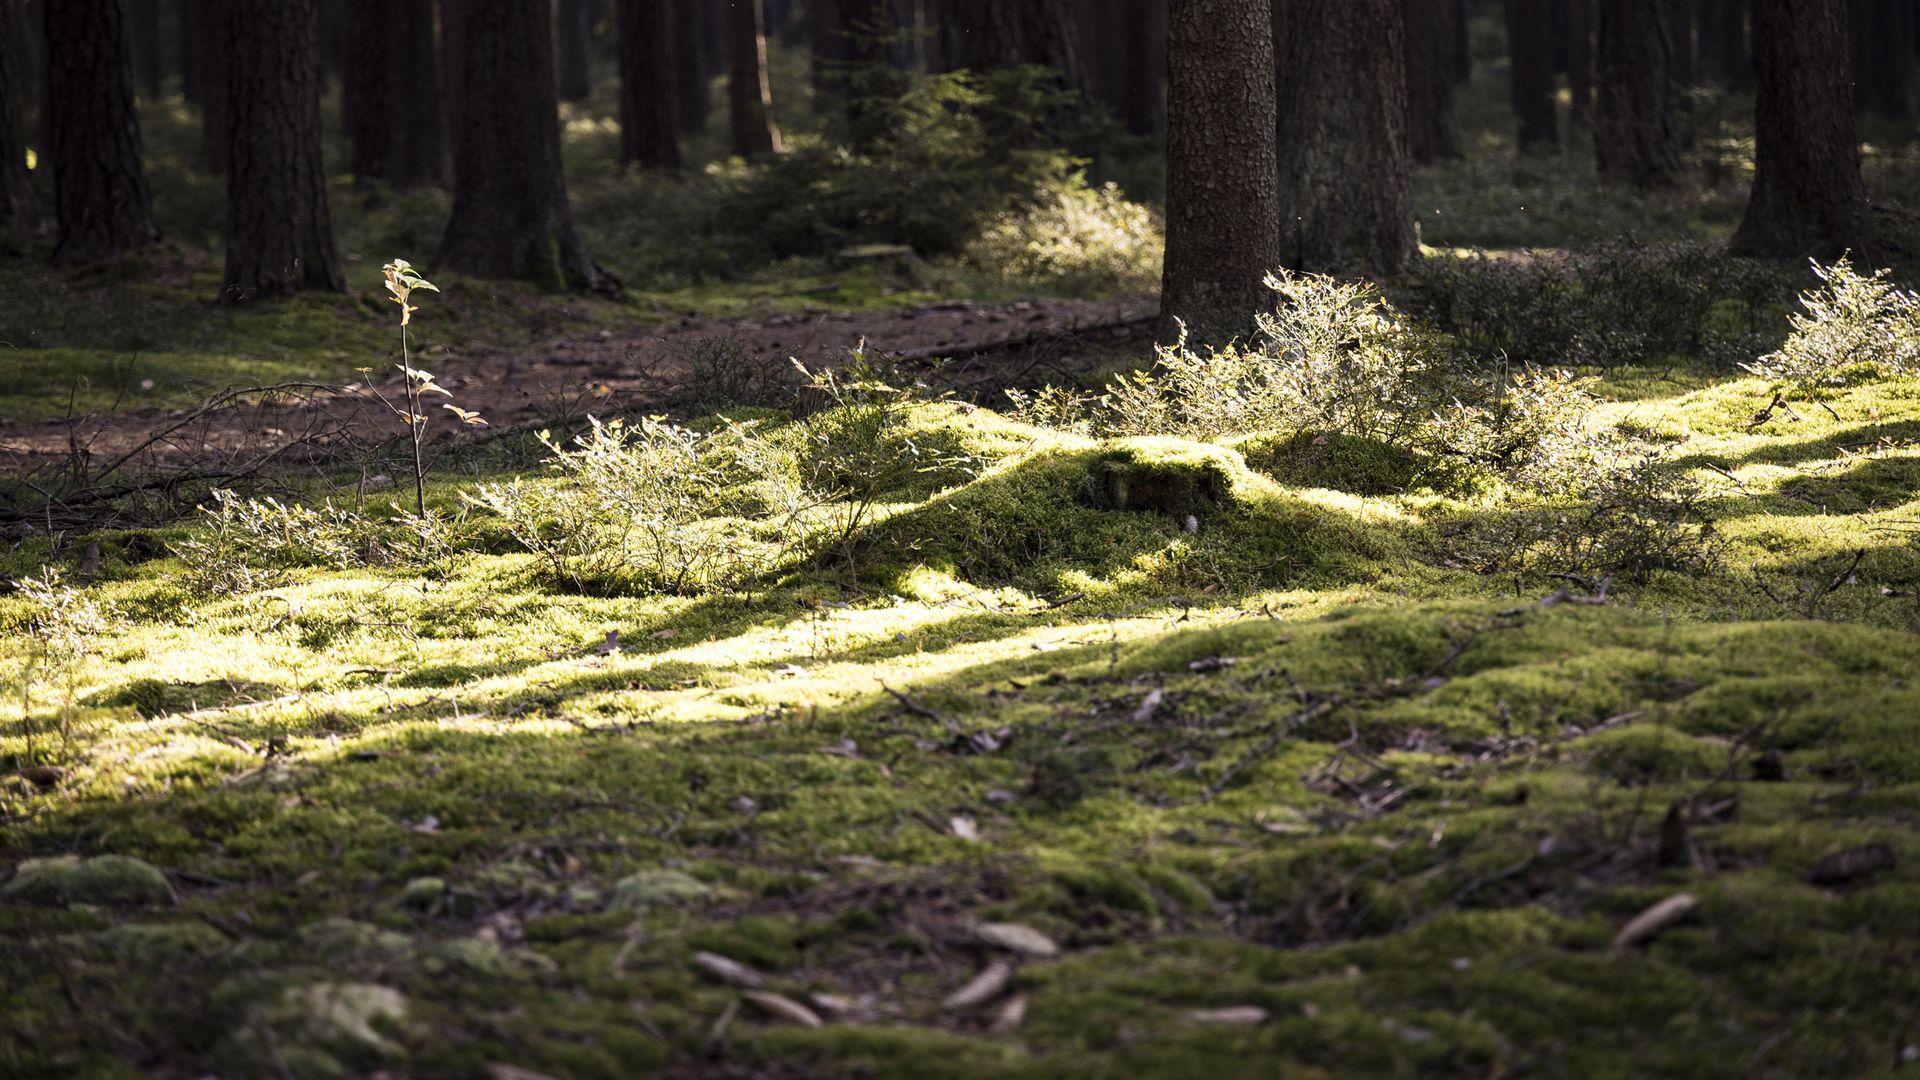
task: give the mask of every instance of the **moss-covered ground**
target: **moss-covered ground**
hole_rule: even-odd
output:
[[[91,642],[71,698],[47,685],[0,726],[0,753],[60,766],[11,778],[0,798],[0,848],[8,865],[0,1066],[8,1075],[472,1075],[500,1063],[551,1075],[934,1076],[1877,1075],[1911,1056],[1920,1030],[1920,782],[1916,556],[1903,532],[1920,513],[1919,384],[1883,382],[1754,426],[1769,393],[1757,379],[1687,380],[1604,408],[1608,418],[1666,437],[1703,485],[1728,551],[1719,571],[1615,584],[1601,604],[1539,568],[1490,575],[1461,560],[1461,522],[1497,512],[1484,502],[1316,488],[1295,461],[1284,484],[1247,464],[1272,456],[1168,439],[1095,444],[952,403],[916,407],[916,438],[972,459],[967,474],[914,480],[892,494],[852,557],[718,598],[583,597],[545,587],[526,556],[483,541],[441,582],[390,570],[303,571],[263,591],[205,597],[151,538],[107,536],[87,596],[114,603],[122,622]],[[746,965],[825,1024],[778,1023],[694,960],[703,951]],[[1645,942],[1614,944],[1629,919],[1679,893],[1698,905]],[[0,600],[10,672],[31,655],[26,599]],[[946,1001],[997,958],[1011,963],[1010,984],[976,1007]],[[1059,954],[1027,956],[981,939],[998,922],[1043,933]],[[14,568],[79,559],[37,540],[18,548]]]

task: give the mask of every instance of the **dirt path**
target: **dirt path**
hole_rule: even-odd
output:
[[[715,353],[719,341],[744,364],[783,363],[789,356],[813,366],[835,362],[863,338],[874,351],[920,357],[1005,351],[1008,343],[1058,336],[1151,314],[1150,300],[1115,301],[1037,300],[1003,304],[948,301],[889,312],[824,312],[727,319],[683,318],[667,325],[558,338],[539,348],[436,350],[415,359],[453,393],[455,404],[484,416],[494,430],[543,425],[594,412],[611,413],[656,400],[702,369],[697,356]],[[199,409],[144,408],[77,420],[0,423],[0,469],[18,475],[83,458],[95,471],[123,460],[177,468],[193,465],[232,468],[289,450],[386,441],[399,431],[399,421],[374,392],[397,401],[405,390],[397,374],[372,386],[302,385]],[[453,414],[435,411],[432,427],[437,437],[459,429]]]

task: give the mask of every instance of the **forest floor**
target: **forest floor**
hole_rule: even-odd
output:
[[[168,554],[193,523],[23,540],[11,571],[56,562],[113,616],[87,636],[72,684],[42,685],[0,724],[0,745],[22,766],[0,790],[3,1063],[9,1075],[552,1076],[1562,1076],[1883,1075],[1920,1055],[1920,756],[1909,727],[1920,711],[1919,564],[1908,537],[1920,515],[1920,383],[1894,379],[1793,410],[1770,409],[1766,383],[1677,364],[1606,371],[1599,420],[1659,438],[1702,487],[1724,555],[1709,570],[1603,583],[1503,561],[1500,527],[1520,505],[1391,490],[1300,443],[1082,439],[939,397],[912,405],[905,442],[938,452],[886,492],[843,563],[784,571],[730,595],[596,597],[555,588],[501,536],[487,533],[441,570],[296,568],[243,589],[195,587],[204,567]],[[985,342],[1138,311],[1119,302],[765,317],[726,327],[769,351],[930,344],[988,326]],[[480,351],[435,362],[462,403],[498,384],[498,433],[444,452],[430,497],[451,510],[474,481],[525,472],[539,453],[524,429],[523,376],[464,379],[506,358]],[[586,330],[525,354],[516,370],[629,387],[635,329]],[[1207,496],[1182,515],[1104,508],[1087,500],[1088,476],[1119,465]],[[21,594],[0,599],[12,670],[30,675],[39,610]],[[707,322],[643,333],[715,336]]]

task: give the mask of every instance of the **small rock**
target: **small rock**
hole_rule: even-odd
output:
[[[712,895],[712,888],[692,876],[678,870],[658,869],[637,872],[621,879],[613,886],[608,902],[609,910],[639,910],[652,907],[685,905],[705,900]]]
[[[365,983],[320,983],[286,989],[265,1016],[272,1029],[297,1034],[300,1039],[349,1051],[370,1052],[383,1058],[400,1055],[401,1047],[375,1029],[374,1024],[400,1026],[406,1023],[409,1012],[408,1000],[398,991],[382,985]]]
[[[987,1003],[1004,991],[1011,981],[1013,970],[1006,962],[996,960],[986,966],[971,980],[944,999],[943,1007],[952,1011],[961,1011],[973,1009]]]
[[[717,981],[730,985],[751,989],[763,988],[767,981],[765,975],[746,965],[715,953],[701,951],[694,954],[691,961],[695,968]]]
[[[744,992],[743,997],[766,1017],[774,1021],[812,1028],[822,1027],[823,1022],[818,1015],[797,1001],[776,993],[755,990]]]
[[[52,905],[77,903],[128,907],[171,906],[176,898],[169,881],[158,869],[139,859],[118,855],[103,855],[85,859],[68,855],[22,861],[13,877],[0,893],[30,903]]]
[[[1256,1026],[1266,1022],[1270,1015],[1268,1010],[1261,1007],[1248,1005],[1190,1010],[1187,1014],[1189,1020],[1196,1023],[1238,1026]]]
[[[64,767],[49,765],[35,765],[21,770],[19,775],[37,787],[44,789],[54,787],[68,774]]]
[[[1687,917],[1698,907],[1698,899],[1691,894],[1682,893],[1669,897],[1645,910],[1628,923],[1617,935],[1613,944],[1616,949],[1625,949],[1643,943]]]
[[[1012,923],[986,923],[977,927],[975,933],[978,938],[987,944],[1025,956],[1042,959],[1057,957],[1060,953],[1060,948],[1051,938],[1039,931],[1025,925]]]

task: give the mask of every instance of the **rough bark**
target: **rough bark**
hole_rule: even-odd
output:
[[[1409,175],[1405,44],[1398,0],[1282,0],[1274,5],[1277,69],[1278,192],[1281,211],[1283,259],[1293,268],[1316,272],[1358,269],[1384,274],[1398,273],[1417,255]]]
[[[750,158],[778,153],[781,148],[781,137],[771,113],[772,103],[761,0],[726,0],[728,7],[729,113],[733,152],[743,157]]]
[[[1255,312],[1272,307],[1272,296],[1262,281],[1280,262],[1280,222],[1277,186],[1275,64],[1270,8],[1267,0],[1171,0],[1168,6],[1168,179],[1166,245],[1160,315],[1162,335],[1171,338],[1180,319],[1202,340],[1222,340],[1250,327]]]
[[[458,45],[463,72],[487,72],[491,92],[462,94],[454,129],[455,198],[440,257],[445,268],[477,277],[530,279],[555,290],[577,285],[617,298],[621,284],[595,262],[573,229],[561,162],[551,14],[545,0],[462,0]]]
[[[592,87],[590,14],[586,0],[558,0],[556,29],[558,48],[558,91],[561,101],[583,101],[590,95]]]
[[[1855,103],[1860,112],[1896,121],[1912,118],[1915,46],[1914,0],[1851,0],[1849,25],[1850,51],[1855,73]]]
[[[23,127],[21,57],[25,26],[18,11],[10,4],[0,11],[0,243],[33,225],[40,217],[40,206],[25,159],[26,143]]]
[[[395,62],[392,79],[396,95],[395,141],[388,167],[388,181],[399,187],[438,185],[446,179],[445,101],[442,90],[441,66],[436,41],[436,13],[434,0],[410,0],[395,6],[392,50]]]
[[[1547,0],[1503,0],[1508,37],[1511,100],[1518,121],[1517,140],[1522,152],[1555,145],[1558,139],[1555,91]]]
[[[392,52],[399,6],[388,0],[346,0],[348,44],[343,75],[342,118],[350,149],[350,170],[358,182],[388,179],[396,142],[396,109],[416,106],[420,103],[403,103],[397,99],[393,79],[397,64]]]
[[[676,123],[675,49],[669,0],[619,0],[617,12],[617,47],[620,75],[621,156],[623,165],[637,165],[648,168],[678,168],[682,162]]]
[[[1798,260],[1810,257],[1830,259],[1848,250],[1869,248],[1873,239],[1855,129],[1846,24],[1846,0],[1757,0],[1753,8],[1753,37],[1757,75],[1755,172],[1749,204],[1730,245],[1735,253]]]
[[[223,35],[228,58],[229,160],[224,298],[234,303],[290,295],[306,290],[344,291],[327,202],[327,179],[321,149],[321,76],[317,37],[320,25],[315,0],[227,0]]]
[[[44,23],[51,138],[48,155],[53,169],[58,240],[52,257],[55,264],[70,265],[112,257],[156,242],[159,236],[152,220],[150,194],[143,167],[137,116],[134,109],[133,76],[122,3],[60,2],[45,6]]]
[[[943,69],[983,71],[1025,65],[1039,65],[1058,71],[1067,85],[1083,89],[1088,85],[1075,24],[1065,0],[937,0],[938,36]]]
[[[1422,163],[1458,158],[1461,153],[1453,116],[1454,77],[1452,52],[1453,20],[1459,12],[1451,0],[1402,0],[1406,32],[1409,144],[1414,161]]]
[[[1570,96],[1569,127],[1586,131],[1590,127],[1593,92],[1594,50],[1594,0],[1566,0],[1569,26],[1569,49],[1568,80]]]
[[[1600,0],[1596,55],[1596,93],[1593,114],[1595,156],[1601,180],[1643,189],[1670,186],[1679,179],[1684,141],[1680,91],[1673,78],[1673,44],[1666,21],[1665,0]]]

